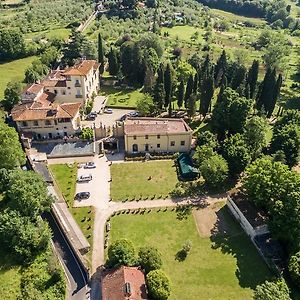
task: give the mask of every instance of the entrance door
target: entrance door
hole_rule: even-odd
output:
[[[145,151],[148,152],[149,150],[149,145],[147,144],[145,144]]]
[[[52,133],[48,133],[49,139],[52,139]]]
[[[138,152],[138,145],[137,144],[133,144],[132,147],[132,151],[134,152]]]

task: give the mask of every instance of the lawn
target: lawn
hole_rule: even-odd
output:
[[[103,86],[101,89],[101,95],[109,96],[108,97],[108,101],[107,106],[117,107],[131,108],[135,108],[138,100],[143,98],[144,94],[141,91],[141,89],[133,89],[117,88],[109,86]]]
[[[0,253],[0,291],[1,299],[10,300],[16,300],[18,297],[20,293],[21,275],[20,271],[22,267],[16,264],[15,264],[10,255],[6,253],[1,248]]]
[[[66,40],[69,36],[71,32],[71,30],[66,28],[55,28],[57,29],[52,29],[44,31],[36,32],[25,34],[25,39],[32,39],[38,37],[44,37],[48,39],[56,38],[64,40]]]
[[[92,237],[94,218],[94,211],[92,207],[83,207],[77,208],[73,207],[73,204],[76,186],[77,172],[77,164],[59,164],[55,165],[49,165],[49,168],[54,177],[55,180],[61,192],[69,206],[69,209],[79,226],[91,245],[92,245]]]
[[[173,190],[178,181],[175,167],[173,161],[167,161],[133,162],[117,164],[112,164],[111,169],[112,182],[111,185],[111,197],[114,201],[118,201],[136,199],[140,199],[161,198],[168,197],[169,193]],[[149,180],[150,176],[152,180]]]
[[[1,100],[4,94],[4,91],[9,81],[23,81],[24,79],[24,75],[26,68],[30,66],[33,60],[37,58],[34,56],[30,57],[29,57],[5,63],[0,63],[0,79],[1,77],[0,84],[0,98]]]
[[[203,38],[202,38],[204,31],[203,29],[194,27],[192,26],[186,25],[184,26],[175,26],[171,28],[162,28],[162,34],[163,36],[166,31],[168,33],[170,38],[175,39],[177,39],[183,41],[191,41],[191,38],[197,31],[199,35],[199,37],[195,39],[195,42],[198,42],[203,41]]]
[[[172,291],[169,300],[187,299],[192,300],[206,299],[221,300],[242,300],[252,299],[252,290],[270,276],[269,270],[259,255],[249,239],[231,217],[225,208],[221,208],[224,215],[234,234],[215,237],[200,237],[197,231],[194,220],[191,215],[185,220],[178,221],[175,212],[167,212],[152,210],[150,214],[120,215],[114,216],[111,220],[111,242],[121,238],[128,238],[133,242],[136,248],[147,245],[155,246],[162,254],[163,262],[163,269],[170,278]],[[175,259],[176,253],[181,250],[182,246],[188,239],[192,242],[192,249],[189,255],[185,260],[180,262]]]

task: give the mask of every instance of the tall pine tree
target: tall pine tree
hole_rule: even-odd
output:
[[[267,117],[270,118],[272,115],[275,108],[276,103],[279,98],[283,79],[281,74],[280,73],[277,79],[273,93],[272,101],[270,101],[267,113]]]
[[[249,86],[249,91],[250,95],[249,95],[252,100],[255,94],[256,87],[258,78],[259,66],[259,62],[258,60],[254,60],[251,67],[250,68],[247,75],[247,79],[246,84],[250,85]]]
[[[177,103],[179,108],[181,108],[183,104],[184,98],[185,88],[184,83],[185,82],[181,81],[178,88],[177,95]]]
[[[190,75],[188,80],[186,89],[185,94],[184,100],[185,102],[185,107],[187,107],[187,101],[190,97],[193,91],[193,77],[194,76]]]
[[[225,50],[223,50],[221,54],[221,55],[217,61],[214,72],[214,78],[216,87],[217,85],[218,87],[221,80],[227,69],[227,58]]]
[[[166,67],[166,69],[164,74],[164,78],[165,96],[165,107],[168,107],[169,103],[170,105],[172,94],[172,72],[170,63],[168,63]]]
[[[108,57],[109,67],[109,74],[115,76],[118,74],[120,67],[118,58],[116,50],[111,47]]]
[[[199,112],[205,117],[209,110],[211,105],[211,101],[214,93],[214,79],[212,73],[207,73],[209,74],[206,74],[202,81],[201,87],[201,91],[200,106]]]
[[[100,74],[103,74],[104,70],[104,56],[103,43],[101,34],[99,31],[98,38],[98,61],[100,65]]]

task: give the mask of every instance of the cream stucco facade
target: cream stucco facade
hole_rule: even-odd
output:
[[[35,120],[17,121],[16,123],[19,133],[31,133],[35,139],[50,139],[61,138],[65,136],[70,136],[74,135],[80,131],[80,116],[79,110],[73,118],[64,118],[40,120]]]
[[[125,121],[124,128],[125,150],[127,153],[146,152],[186,152],[190,151],[192,142],[192,131],[182,119],[170,119],[148,118],[133,118]]]

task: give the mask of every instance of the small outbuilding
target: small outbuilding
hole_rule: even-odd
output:
[[[134,267],[121,266],[120,268],[107,271],[102,274],[101,280],[102,300],[145,300],[149,299],[147,295],[147,291],[144,274],[140,268]]]
[[[193,163],[191,158],[189,154],[185,153],[181,153],[177,159],[180,176],[182,179],[187,180],[193,180],[199,177],[199,173],[198,169],[193,166]]]

